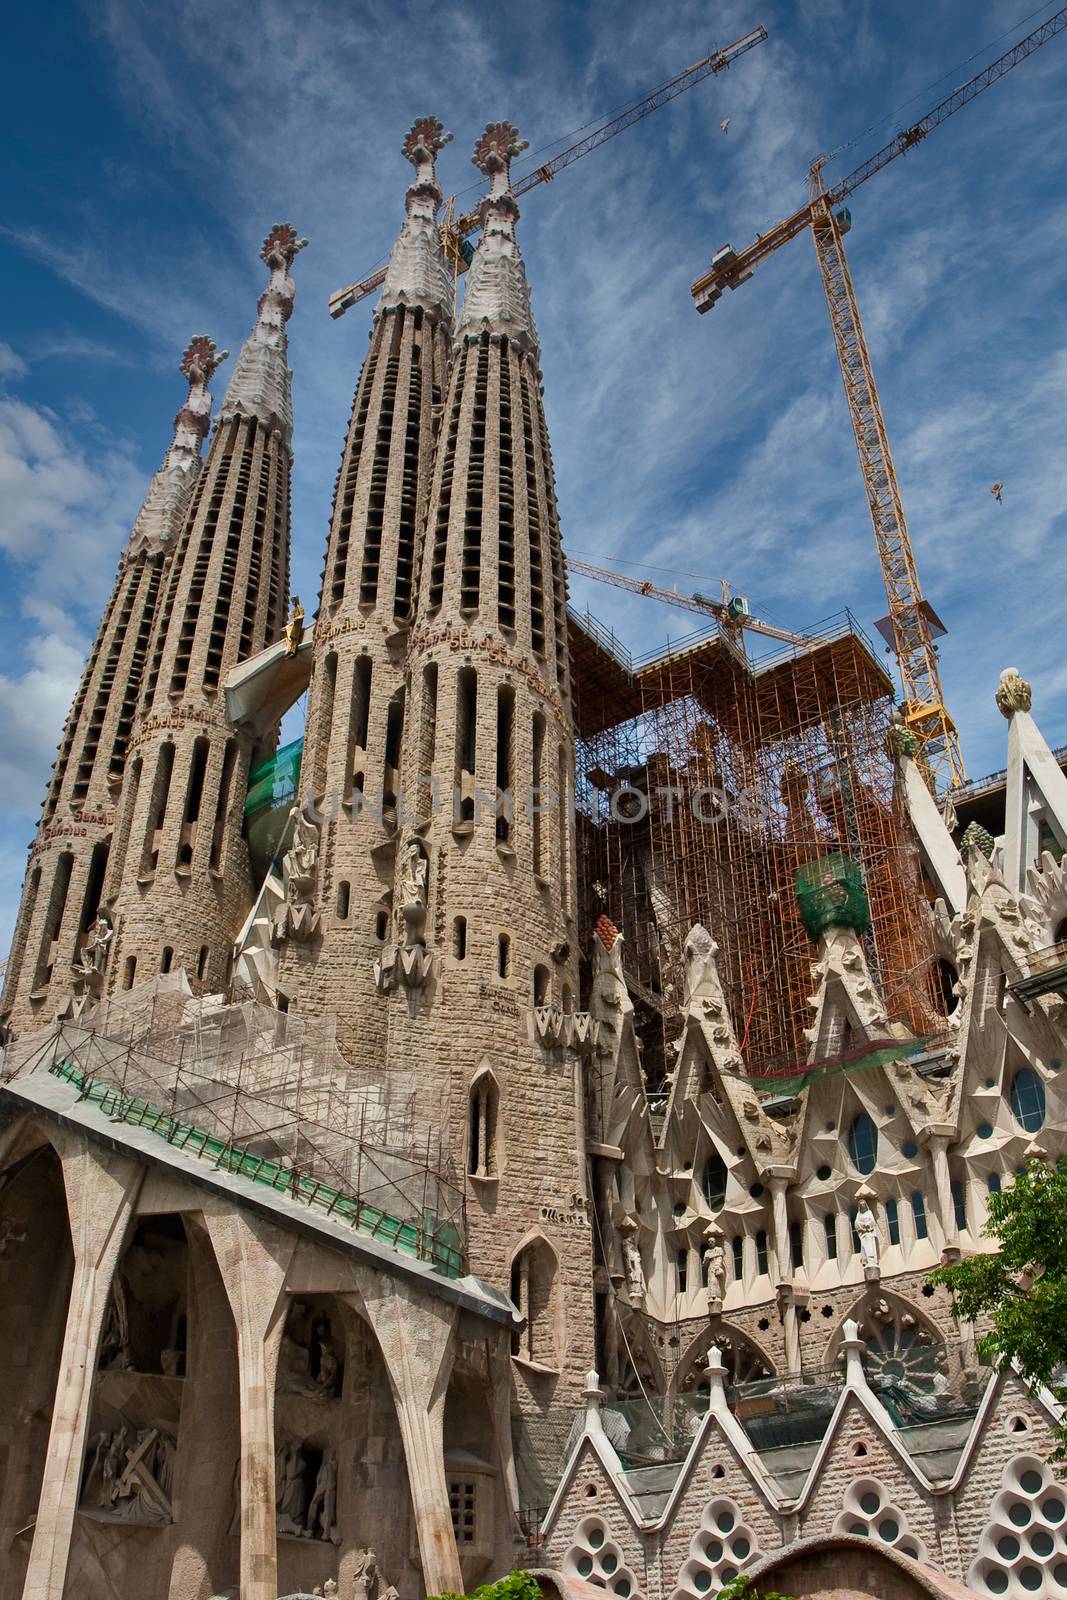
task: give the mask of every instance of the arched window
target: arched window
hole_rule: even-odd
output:
[[[465,960],[467,952],[467,922],[464,916],[456,916],[453,921],[453,954],[456,960],[461,961]]]
[[[848,1136],[848,1150],[850,1159],[854,1167],[862,1174],[866,1175],[873,1171],[877,1157],[877,1131],[871,1118],[865,1113],[861,1113],[853,1120]]]
[[[522,1326],[512,1334],[512,1354],[543,1366],[554,1367],[558,1359],[556,1322],[557,1318],[557,1263],[555,1255],[545,1239],[535,1238],[518,1253],[512,1263],[510,1285],[512,1300],[524,1320]]]
[[[350,885],[348,881],[342,880],[337,884],[336,913],[338,920],[346,920],[349,914],[350,904]]]
[[[893,1198],[886,1201],[885,1213],[890,1245],[900,1245],[900,1233],[898,1205],[897,1199]]]
[[[911,1197],[911,1203],[916,1239],[923,1240],[928,1239],[928,1225],[924,1197],[921,1191],[915,1191]]]
[[[713,1210],[720,1210],[725,1201],[727,1182],[727,1169],[721,1156],[717,1150],[713,1150],[704,1163],[702,1179],[703,1196],[708,1206]]]
[[[498,1174],[498,1127],[499,1093],[495,1079],[490,1071],[483,1071],[472,1083],[469,1096],[470,1130],[468,1161],[468,1171],[471,1176],[483,1179],[494,1177]]]
[[[160,964],[159,969],[161,973],[166,974],[170,972],[172,968],[173,958],[173,948],[169,946],[164,946],[161,953]]]
[[[551,975],[547,967],[540,964],[534,967],[533,980],[533,1002],[535,1006],[544,1006],[548,1004]]]
[[[1022,1067],[1015,1075],[1011,1083],[1010,1100],[1012,1112],[1022,1127],[1029,1132],[1034,1132],[1041,1128],[1045,1119],[1046,1109],[1044,1086],[1037,1074],[1030,1067]]]
[[[501,979],[507,979],[510,974],[510,938],[508,934],[502,932],[498,937],[498,974]]]

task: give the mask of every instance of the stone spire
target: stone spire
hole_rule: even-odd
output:
[[[201,447],[210,429],[211,401],[208,385],[215,371],[228,357],[228,351],[217,352],[213,341],[204,334],[192,338],[181,359],[180,368],[189,386],[188,397],[174,419],[174,435],[161,466],[151,479],[143,505],[135,520],[125,554],[127,559],[141,550],[162,550],[172,546],[180,529],[201,464]]]
[[[257,321],[239,353],[219,416],[224,421],[235,415],[256,416],[263,424],[282,426],[288,443],[292,429],[291,376],[287,363],[287,341],[285,326],[292,313],[296,288],[289,274],[294,258],[307,244],[289,223],[275,224],[262,245],[261,258],[271,272],[269,284],[259,301]]]
[[[481,208],[483,233],[470,268],[456,334],[457,342],[477,337],[483,330],[506,335],[536,356],[539,348],[526,273],[514,230],[520,211],[510,187],[510,161],[528,146],[510,122],[489,123],[476,145],[472,161],[490,180],[490,191]]]
[[[415,168],[416,178],[406,191],[406,218],[390,255],[377,312],[400,305],[419,306],[435,317],[451,322],[454,307],[452,278],[443,256],[436,217],[443,198],[435,174],[435,156],[453,137],[436,116],[419,118],[405,137],[401,153]]]

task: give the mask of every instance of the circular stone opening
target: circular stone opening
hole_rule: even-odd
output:
[[[879,1510],[880,1504],[880,1498],[878,1494],[872,1491],[867,1491],[860,1498],[861,1509],[869,1515],[873,1515]]]
[[[849,1533],[855,1536],[864,1537],[868,1537],[868,1529],[866,1524],[858,1523],[853,1523],[849,1529]]]
[[[588,1543],[594,1549],[598,1549],[603,1545],[605,1536],[603,1529],[599,1528],[592,1528],[588,1535]]]
[[[705,1543],[705,1553],[710,1561],[716,1563],[722,1558],[724,1551],[724,1546],[720,1541],[712,1539]]]
[[[1053,1570],[1053,1577],[1056,1583],[1062,1587],[1067,1588],[1067,1562],[1059,1562]]]
[[[614,1553],[609,1551],[604,1554],[601,1559],[601,1566],[603,1571],[609,1575],[614,1573],[618,1566],[618,1560]]]
[[[885,1518],[878,1525],[878,1533],[880,1538],[888,1544],[892,1544],[899,1535],[900,1530],[899,1525],[893,1518]]]
[[[1064,1518],[1065,1510],[1063,1501],[1055,1497],[1050,1497],[1041,1504],[1041,1511],[1046,1520],[1053,1523],[1058,1523]]]
[[[1031,1548],[1034,1554],[1042,1558],[1047,1557],[1053,1553],[1054,1541],[1050,1533],[1043,1529],[1034,1531],[1031,1535],[1030,1540]]]
[[[699,1570],[695,1576],[694,1581],[694,1586],[699,1593],[705,1593],[711,1588],[711,1574],[704,1570]]]
[[[722,1510],[716,1518],[716,1525],[722,1533],[728,1533],[735,1527],[735,1518],[731,1512],[727,1510]]]
[[[1001,1558],[1007,1561],[1012,1561],[1020,1554],[1021,1548],[1019,1541],[1014,1535],[1004,1534],[997,1542],[996,1548]]]
[[[1008,1514],[1009,1519],[1014,1526],[1022,1528],[1027,1526],[1031,1520],[1031,1512],[1030,1507],[1023,1503],[1017,1502],[1010,1507]]]
[[[632,1593],[632,1586],[629,1580],[624,1577],[620,1577],[613,1586],[613,1592],[624,1599]]]
[[[742,1535],[736,1538],[731,1548],[731,1553],[736,1560],[742,1561],[749,1555],[751,1547],[748,1539]]]
[[[1020,1483],[1024,1492],[1033,1495],[1039,1493],[1042,1487],[1042,1475],[1034,1469],[1028,1469],[1021,1474]]]
[[[588,1555],[584,1555],[577,1561],[577,1570],[579,1575],[583,1577],[587,1577],[592,1573],[593,1567],[592,1559]]]
[[[998,1568],[992,1568],[987,1573],[985,1577],[986,1586],[993,1595],[1001,1595],[1006,1593],[1008,1588],[1008,1576]]]
[[[1042,1573],[1038,1567],[1031,1565],[1025,1565],[1019,1571],[1019,1580],[1024,1590],[1028,1592],[1037,1593],[1042,1589]]]

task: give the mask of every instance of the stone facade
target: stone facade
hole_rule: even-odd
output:
[[[812,934],[807,1059],[762,1079],[722,974],[735,958],[730,926],[693,926],[668,949],[654,895],[640,937],[659,941],[677,1025],[665,1063],[643,1059],[624,939],[606,914],[581,922],[599,887],[578,877],[574,707],[581,702],[533,314],[509,172],[522,143],[510,123],[489,124],[474,151],[489,188],[460,312],[438,223],[441,123],[420,118],[403,146],[414,170],[341,455],[315,631],[288,595],[291,408],[286,336],[299,238],[280,224],[262,249],[271,274],[200,472],[214,350],[199,339],[186,355],[191,395],[137,523],[64,737],[31,861],[7,979],[0,1092],[0,1334],[11,1359],[0,1376],[0,1597],[201,1600],[230,1589],[251,1600],[337,1583],[354,1600],[392,1600],[470,1586],[524,1561],[547,1562],[546,1592],[695,1600],[796,1546],[798,1581],[828,1545],[885,1547],[879,1574],[906,1573],[909,1593],[1067,1594],[1066,1493],[1049,1461],[1056,1408],[1009,1376],[988,1374],[931,1268],[987,1248],[988,1199],[1030,1161],[1067,1151],[1067,783],[1032,718],[1029,686],[1012,670],[997,695],[1010,740],[1003,835],[971,825],[957,844],[903,737],[891,737],[890,786],[935,897],[922,911],[921,950],[942,975],[946,1014],[920,1035],[883,988],[861,913],[826,896]],[[300,789],[278,805],[277,854],[256,884],[243,823],[250,767],[274,749],[280,716],[310,690]],[[772,818],[746,830],[748,854],[775,849]]]

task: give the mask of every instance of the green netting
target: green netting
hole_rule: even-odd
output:
[[[756,1088],[780,1094],[792,1094],[808,1087],[814,1079],[843,1075],[849,1076],[922,1053],[927,1049],[927,1040],[918,1039],[877,1043],[866,1053],[852,1055],[830,1063],[817,1063],[809,1067],[802,1067],[794,1072],[778,1072],[762,1076],[754,1074],[731,1074]]]
[[[82,1099],[98,1105],[112,1120],[120,1120],[157,1134],[183,1153],[214,1163],[216,1170],[230,1172],[266,1186],[317,1211],[349,1224],[353,1229],[379,1239],[404,1254],[429,1261],[435,1270],[450,1279],[463,1276],[464,1266],[457,1233],[449,1224],[439,1224],[429,1211],[424,1212],[422,1225],[403,1221],[371,1205],[282,1164],[215,1137],[136,1096],[130,1096],[116,1086],[84,1074],[70,1062],[58,1062],[48,1070],[77,1088]]]
[[[802,921],[810,937],[815,940],[830,927],[852,927],[861,937],[870,926],[870,911],[860,866],[842,853],[820,858],[799,868],[796,877],[796,894]]]
[[[302,737],[280,749],[254,769],[250,775],[244,809],[246,817],[250,818],[262,810],[290,803],[298,790],[304,741]]]

